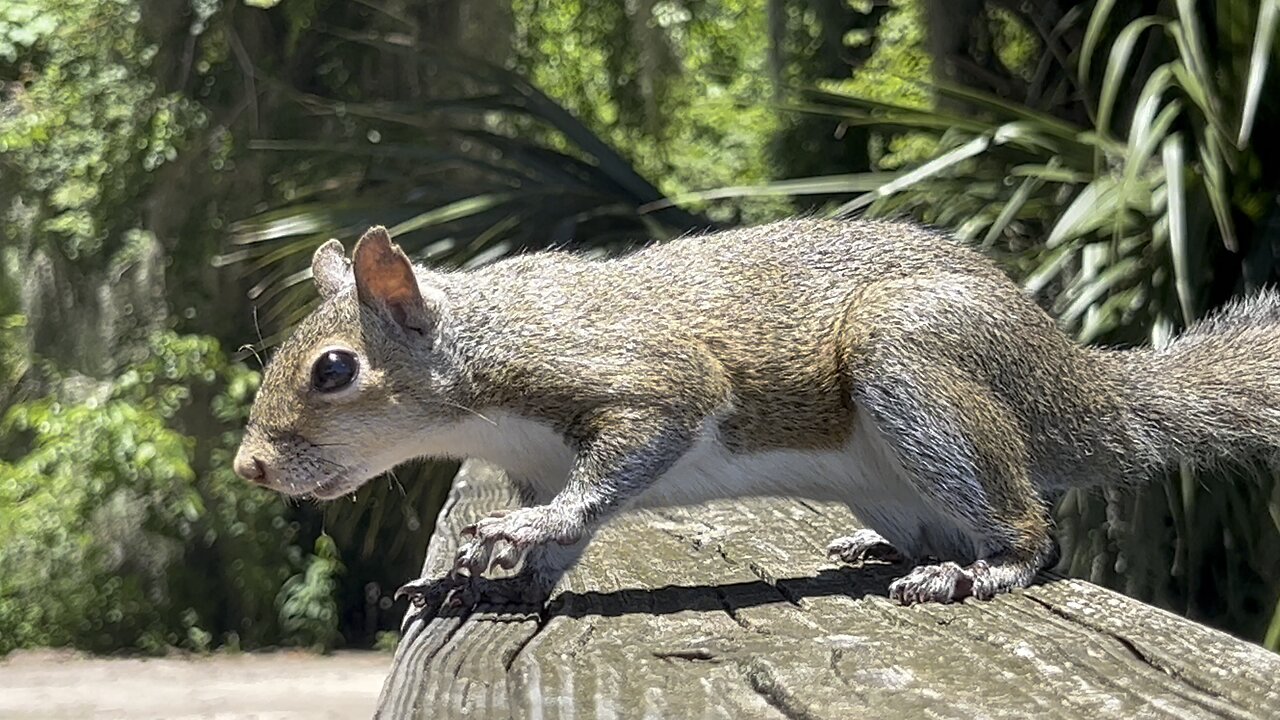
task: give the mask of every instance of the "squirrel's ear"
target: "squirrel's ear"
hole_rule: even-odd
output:
[[[311,265],[313,280],[322,298],[327,299],[335,295],[351,282],[350,276],[351,264],[346,257],[342,244],[337,239],[330,239],[319,247],[313,255]]]
[[[367,231],[357,243],[353,254],[355,283],[360,301],[372,307],[384,307],[400,326],[426,335],[432,324],[432,315],[422,296],[409,258],[392,240],[384,227],[376,226]]]

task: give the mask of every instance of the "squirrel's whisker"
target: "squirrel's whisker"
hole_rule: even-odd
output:
[[[483,420],[493,426],[498,428],[498,423],[494,420],[486,416],[474,409],[456,402],[451,401],[446,398],[438,398],[438,400],[444,404],[469,413]]]

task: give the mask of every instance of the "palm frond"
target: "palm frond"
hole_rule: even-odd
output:
[[[605,248],[714,226],[710,221],[669,202],[623,158],[573,116],[518,75],[450,48],[409,48],[371,35],[347,38],[368,47],[374,58],[393,56],[401,61],[447,68],[455,84],[472,90],[463,95],[372,101],[299,92],[280,82],[273,86],[320,120],[312,137],[258,138],[252,146],[262,152],[306,153],[320,182],[301,202],[286,202],[233,225],[231,247],[214,262],[237,267],[256,278],[250,297],[265,306],[261,316],[272,329],[284,328],[315,300],[302,283],[309,279],[309,253],[328,237],[353,238],[373,223],[387,225],[412,255],[435,264],[458,267],[516,252],[554,246]]]

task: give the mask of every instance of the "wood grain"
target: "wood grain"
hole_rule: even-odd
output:
[[[893,564],[846,568],[825,560],[824,544],[857,526],[846,508],[781,498],[718,502],[698,508],[632,513],[603,528],[548,608],[479,608],[428,619],[406,615],[404,634],[379,701],[378,718],[765,718],[828,719],[872,717],[979,718],[1280,718],[1280,655],[1082,581],[1045,577],[1034,587],[986,602],[900,607],[885,599],[888,583],[905,570]],[[433,536],[423,573],[438,577],[446,571],[456,549],[459,529],[491,510],[517,504],[499,470],[471,461],[461,470]]]

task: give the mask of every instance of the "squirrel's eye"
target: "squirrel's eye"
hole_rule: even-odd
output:
[[[314,389],[320,392],[333,392],[349,386],[355,378],[358,368],[358,361],[353,353],[342,350],[332,350],[324,353],[313,365],[311,382]]]

